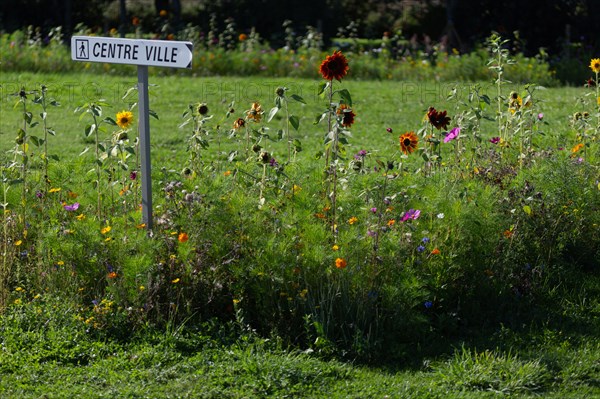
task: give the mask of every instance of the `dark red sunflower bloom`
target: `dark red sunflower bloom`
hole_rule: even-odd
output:
[[[339,81],[344,77],[345,77],[349,69],[348,62],[345,56],[339,51],[335,51],[331,56],[327,56],[325,60],[321,63],[320,68],[320,72],[324,79],[329,80],[335,79]]]
[[[442,129],[446,129],[451,119],[451,118],[447,116],[447,111],[442,111],[440,112],[436,111],[434,107],[430,107],[427,114],[427,117],[430,123],[438,130]]]
[[[341,125],[344,127],[351,127],[352,124],[353,126],[355,116],[356,116],[354,112],[345,104],[341,104],[337,110],[336,113],[342,117]]]

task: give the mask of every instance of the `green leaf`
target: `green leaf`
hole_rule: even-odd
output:
[[[54,160],[58,162],[60,161],[60,159],[57,155],[53,154],[54,155],[50,155],[48,156],[49,158]]]
[[[44,142],[44,140],[39,138],[36,136],[29,136],[30,139],[36,147],[37,147],[41,146]]]
[[[278,112],[280,108],[277,105],[270,110],[267,118],[267,122],[270,122],[277,113]]]
[[[56,132],[51,128],[48,128],[47,131],[50,135],[55,136],[56,136]]]
[[[530,206],[526,205],[524,205],[523,208],[524,212],[529,216],[533,215],[532,214],[532,210]]]
[[[110,117],[105,117],[103,121],[108,124],[113,126],[117,126],[117,124],[115,120],[114,119]]]
[[[159,120],[158,114],[154,111],[152,110],[150,110],[148,111],[150,116],[151,116],[157,120]]]
[[[306,104],[307,104],[305,100],[300,96],[296,94],[292,94],[290,97],[294,100],[301,103]]]
[[[122,98],[123,99],[127,98],[132,91],[136,90],[136,87],[132,87],[128,89],[125,93]]]
[[[327,82],[323,82],[319,84],[318,89],[318,95],[321,96],[329,85],[331,83]]]
[[[339,91],[340,96],[343,102],[349,106],[352,106],[352,101],[350,93],[347,89],[343,89]]]
[[[30,128],[32,128],[38,125],[40,123],[36,121],[37,122],[33,122],[30,126]]]
[[[81,156],[88,152],[90,148],[88,147],[87,147],[78,155]]]
[[[40,116],[42,120],[45,120],[47,116],[47,113],[46,112],[42,112],[41,114],[40,112]]]
[[[228,156],[228,161],[231,162],[237,157],[238,152],[236,151],[231,151]]]
[[[84,132],[86,137],[88,137],[92,134],[93,134],[96,128],[96,126],[95,124],[91,124],[86,126]]]
[[[51,106],[56,106],[54,107],[60,106],[60,103],[55,100],[52,100],[50,103]]]
[[[328,114],[328,111],[325,112],[317,116],[314,123],[315,125],[318,124],[326,118]]]
[[[30,112],[24,112],[23,116],[25,121],[29,124],[31,123],[33,116],[34,115]]]
[[[298,131],[300,122],[298,117],[294,115],[290,115],[289,117],[289,121],[293,128],[297,131]]]

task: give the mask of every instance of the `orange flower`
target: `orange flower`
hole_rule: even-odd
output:
[[[243,33],[241,34],[240,34],[238,38],[240,42],[242,42],[246,40],[247,40],[247,35]]]
[[[112,279],[116,278],[118,276],[116,272],[112,271],[114,272],[111,272],[107,274],[107,278]]]
[[[576,153],[581,150],[584,146],[584,144],[583,143],[579,143],[573,147],[571,151],[572,153]]]
[[[394,225],[396,221],[397,220],[392,219],[388,221],[387,224],[390,227]]]
[[[352,225],[357,222],[358,222],[358,218],[354,216],[352,217],[348,220],[348,222],[351,226]]]
[[[352,127],[350,126],[354,123],[355,113],[345,104],[341,104],[337,110],[337,112],[336,110],[337,115],[342,116],[341,126],[345,127]]]
[[[228,176],[231,175],[231,172],[232,171],[228,170],[223,173],[226,178]]]
[[[400,136],[400,144],[402,152],[407,155],[411,153],[417,148],[418,144],[418,138],[415,133],[411,131],[412,132],[407,132],[404,134]]]
[[[242,118],[238,118],[234,123],[233,128],[237,130],[245,126],[245,120]]]
[[[178,240],[180,243],[184,243],[188,241],[189,237],[187,233],[183,232],[181,232],[178,236]]]
[[[247,110],[247,115],[248,119],[252,119],[256,122],[260,122],[263,112],[261,105],[257,102],[254,102],[251,107],[251,108],[248,112]]]
[[[325,60],[321,64],[319,69],[324,79],[332,81],[331,80],[335,79],[339,81],[346,76],[349,69],[348,62],[344,55],[339,51],[335,51],[331,56],[327,56]]]
[[[161,17],[166,17],[168,15],[168,11],[163,9],[164,10],[160,10],[159,15]]]
[[[438,255],[442,252],[437,248],[436,248],[431,251],[431,255]]]
[[[140,19],[137,17],[133,17],[132,20],[132,25],[134,26],[138,26],[140,22]]]
[[[346,260],[345,260],[342,258],[338,258],[335,260],[335,264],[336,268],[341,269],[342,269],[346,268],[347,264]]]
[[[504,237],[508,239],[512,237],[514,233],[512,230],[505,230],[503,233]]]
[[[325,218],[325,215],[322,213],[315,213],[314,215],[316,218],[323,219]]]

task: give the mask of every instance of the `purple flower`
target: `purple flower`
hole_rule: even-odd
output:
[[[271,167],[275,167],[279,165],[278,164],[275,158],[271,158],[269,162],[269,164]]]
[[[71,205],[63,205],[63,208],[67,211],[76,211],[79,207],[80,204],[77,202],[76,202]]]
[[[35,194],[37,198],[41,199],[43,197],[43,193],[42,192],[38,190],[37,192],[36,190],[36,194]]]
[[[460,127],[456,127],[450,131],[445,137],[443,141],[445,142],[443,143],[447,143],[457,138],[460,132]]]
[[[137,171],[132,171],[130,174],[130,180],[136,180],[137,178]]]
[[[367,155],[367,151],[365,150],[360,150],[357,155],[361,156],[362,157],[366,156]]]
[[[424,302],[424,305],[426,309],[430,309],[432,307],[433,303],[430,301],[428,300]]]
[[[538,120],[542,120],[544,116],[544,114],[542,113],[538,113],[537,118]]]
[[[385,130],[389,133],[392,133],[393,131],[391,127],[389,127]]]
[[[370,237],[374,237],[378,234],[375,231],[369,230],[368,229],[367,234]]]
[[[373,213],[376,213],[377,212],[377,208],[375,207],[373,207],[369,210]]]
[[[419,218],[421,212],[420,210],[416,210],[411,208],[411,209],[404,214],[401,219],[402,222],[404,222],[410,219],[411,219],[415,220]]]
[[[489,140],[492,144],[498,144],[500,141],[500,137],[494,137]]]
[[[423,243],[426,244],[430,242],[430,238],[426,237],[425,236],[422,240]]]
[[[94,306],[98,306],[99,302],[98,300],[94,299],[93,301],[92,299],[92,303]]]
[[[423,245],[419,245],[417,248],[417,251],[421,253],[421,252],[425,251],[425,247]]]

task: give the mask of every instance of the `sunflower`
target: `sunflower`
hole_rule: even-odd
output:
[[[127,129],[133,121],[133,116],[132,112],[128,111],[122,111],[116,114],[116,122],[119,127],[123,129]]]
[[[342,120],[341,125],[344,127],[352,127],[350,126],[354,123],[355,113],[345,104],[341,104],[337,110],[336,114],[342,117]]]
[[[242,118],[238,118],[234,123],[233,128],[237,130],[245,126],[245,120]]]
[[[412,132],[403,133],[405,134],[401,135],[399,139],[402,152],[407,155],[411,153],[417,148],[418,144],[418,138],[415,133],[411,131]]]
[[[199,104],[197,109],[198,113],[198,114],[202,115],[206,115],[209,111],[208,107],[206,103],[203,103]]]
[[[348,62],[345,56],[339,51],[335,51],[331,56],[327,56],[325,60],[321,63],[320,68],[320,72],[324,79],[329,80],[335,79],[339,81],[344,77],[345,77],[349,69]]]
[[[593,58],[590,63],[590,67],[594,73],[600,73],[600,59],[598,58]]]
[[[451,118],[447,116],[447,111],[442,111],[440,112],[436,111],[434,107],[429,107],[428,111],[426,116],[429,122],[438,130],[442,129],[446,129],[451,119]]]
[[[261,105],[257,102],[253,103],[251,108],[247,113],[247,117],[249,120],[253,120],[256,122],[260,122],[263,112]]]

